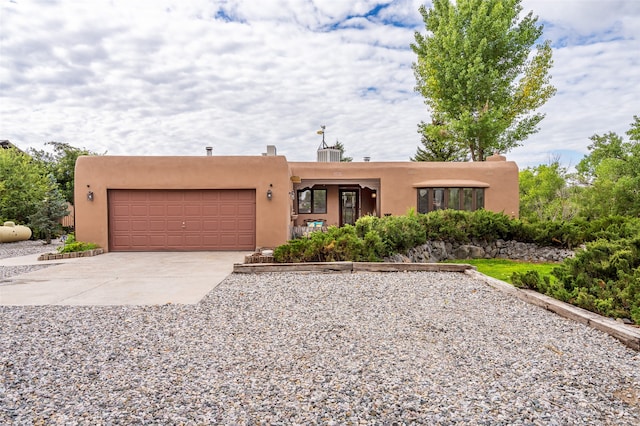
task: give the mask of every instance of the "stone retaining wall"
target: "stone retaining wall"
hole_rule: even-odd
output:
[[[73,258],[82,257],[89,257],[101,254],[105,251],[101,248],[96,249],[78,252],[62,253],[49,253],[43,254],[38,257],[38,261],[54,260],[61,259]]]
[[[410,249],[404,254],[396,254],[385,259],[386,262],[411,263],[435,263],[447,260],[482,258],[500,258],[540,262],[560,262],[566,258],[575,256],[573,250],[551,247],[544,247],[531,243],[525,243],[514,241],[497,240],[492,242],[474,241],[468,244],[463,244],[440,241],[430,241],[423,245]]]

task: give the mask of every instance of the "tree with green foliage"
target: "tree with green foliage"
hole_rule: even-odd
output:
[[[423,122],[419,124],[419,130],[418,131],[421,135],[421,141],[422,147],[418,147],[415,156],[411,158],[411,161],[418,161],[433,162],[437,161],[448,162],[458,161],[459,162],[468,160],[466,148],[456,144],[446,125],[432,118],[432,123],[428,124]]]
[[[592,144],[588,147],[591,152],[581,160],[576,167],[580,181],[585,187],[580,191],[578,201],[581,207],[581,214],[588,218],[596,218],[608,215],[640,216],[640,120],[639,116],[635,116],[627,135],[631,138],[625,142],[622,137],[612,132],[601,135],[597,134],[591,137]]]
[[[557,159],[546,165],[544,164],[522,170],[519,174],[520,204],[520,218],[532,222],[552,220],[567,220],[576,216],[578,209],[574,202],[574,187],[569,185],[571,178],[566,167],[561,166]]]
[[[545,115],[534,112],[557,91],[550,83],[549,71],[552,65],[552,50],[548,40],[536,46],[536,54],[530,55],[531,49],[542,35],[542,25],[538,25],[532,11],[520,20],[521,0],[442,0],[434,0],[432,8],[421,6],[420,10],[427,30],[426,36],[416,32],[411,48],[418,55],[413,67],[417,82],[416,90],[423,96],[433,115],[445,123],[453,144],[464,147],[473,161],[483,161],[495,152],[507,152],[538,131],[538,125]]]
[[[84,148],[77,148],[72,146],[67,143],[51,141],[45,144],[53,147],[53,154],[42,150],[36,150],[32,149],[28,152],[35,160],[41,162],[46,168],[55,178],[64,197],[69,203],[74,204],[74,190],[75,164],[78,157],[84,155],[99,155]]]
[[[343,162],[352,162],[353,158],[345,155],[345,148],[343,144],[337,140],[336,139],[336,144],[332,147],[339,150],[340,152],[340,161]]]
[[[49,184],[45,167],[41,163],[34,161],[26,154],[14,149],[0,149],[0,219],[14,221],[20,224],[28,223],[29,216],[35,213],[49,188]]]
[[[36,211],[29,216],[29,223],[34,229],[34,234],[39,233],[45,237],[46,244],[50,244],[54,233],[61,228],[60,220],[64,217],[69,214],[68,204],[64,197],[58,189],[58,185],[53,175],[49,175],[49,181],[48,188],[43,198],[37,207]]]

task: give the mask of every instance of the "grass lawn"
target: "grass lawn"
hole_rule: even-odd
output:
[[[465,259],[463,260],[454,260],[446,261],[446,263],[459,263],[470,264],[477,267],[478,271],[486,275],[506,282],[511,283],[511,276],[513,272],[518,272],[523,273],[534,270],[538,272],[541,277],[550,276],[552,281],[556,279],[551,274],[551,270],[559,265],[555,263],[533,263],[522,261],[517,261],[505,259]]]

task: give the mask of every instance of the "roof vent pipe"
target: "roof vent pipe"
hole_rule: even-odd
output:
[[[212,156],[212,153],[213,147],[209,147],[211,146],[207,147],[206,148],[206,155],[208,156]]]

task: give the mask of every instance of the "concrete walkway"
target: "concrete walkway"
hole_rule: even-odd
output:
[[[0,285],[0,305],[153,305],[170,303],[183,304],[196,304],[233,271],[233,264],[242,262],[248,253],[242,252],[135,252],[131,253],[115,252],[92,257],[49,261],[37,261],[37,255],[0,259],[0,266],[42,265],[51,264],[55,266],[4,279]]]

